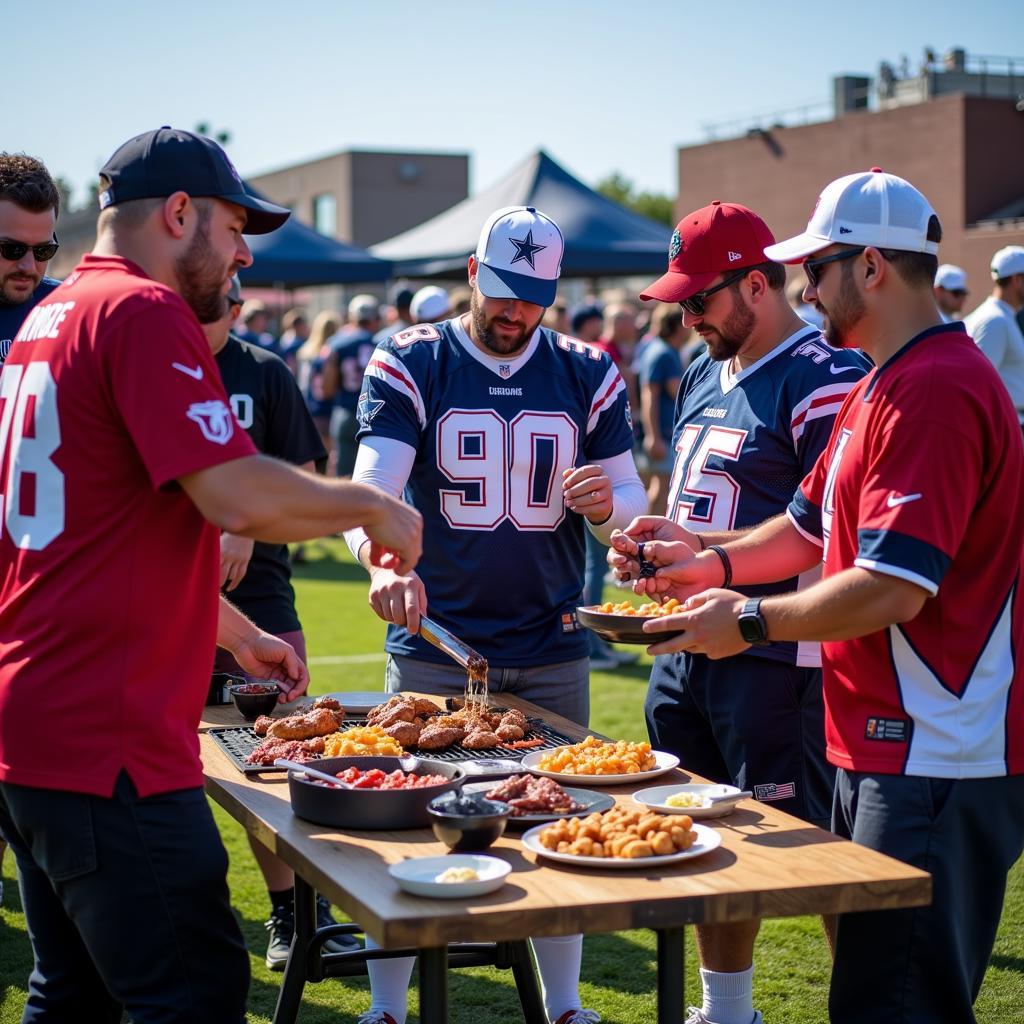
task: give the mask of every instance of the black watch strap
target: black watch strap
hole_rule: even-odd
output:
[[[759,597],[748,599],[745,603],[738,619],[739,630],[744,641],[752,645],[764,645],[769,643],[766,622],[760,610],[760,606],[763,598]]]

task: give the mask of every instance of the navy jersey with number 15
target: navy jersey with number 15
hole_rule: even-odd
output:
[[[490,356],[477,349],[457,319],[431,325],[418,325],[396,334],[377,348],[367,366],[358,408],[359,437],[386,437],[409,445],[417,452],[404,496],[424,517],[424,552],[416,571],[424,583],[430,615],[483,654],[495,666],[533,666],[584,658],[588,646],[573,614],[581,600],[585,526],[583,517],[564,508],[561,486],[563,470],[629,452],[632,435],[624,382],[609,358],[578,341],[538,327],[524,352],[513,360]],[[446,656],[393,623],[388,628],[386,650],[440,663]]]
[[[729,360],[715,362],[705,354],[694,361],[684,375],[678,395],[673,443],[675,458],[666,515],[693,532],[732,530],[755,526],[783,512],[828,441],[835,417],[848,393],[867,372],[868,362],[858,351],[832,349],[816,328],[804,327],[736,376],[730,372]],[[773,643],[746,653],[811,667],[821,665],[819,644]],[[799,581],[793,579],[764,586],[742,586],[742,592],[751,596],[796,590]],[[820,576],[820,568],[814,569],[813,578]]]

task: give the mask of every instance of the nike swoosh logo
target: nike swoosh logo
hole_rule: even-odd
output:
[[[853,371],[859,369],[855,366],[837,366],[830,364],[829,367],[830,374],[836,375],[845,372]]]
[[[894,508],[919,499],[924,495],[918,493],[897,497],[894,491],[889,493],[886,503],[889,508]]]
[[[195,369],[176,362],[172,362],[171,366],[188,376],[198,381],[202,381],[204,374],[201,365],[197,365]]]

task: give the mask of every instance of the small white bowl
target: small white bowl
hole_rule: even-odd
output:
[[[722,817],[733,812],[742,792],[737,787],[721,784],[708,784],[693,783],[652,787],[641,790],[632,795],[633,800],[651,809],[663,814],[685,814],[694,819]],[[664,803],[668,797],[678,793],[686,793],[703,797],[721,797],[736,796],[735,801],[723,800],[711,805],[692,807],[675,807]]]
[[[388,872],[398,883],[401,889],[414,895],[436,898],[467,898],[481,895],[495,891],[503,885],[511,870],[510,864],[496,857],[471,854],[452,855],[412,858],[389,866]],[[436,878],[449,868],[471,868],[478,873],[479,879],[463,882],[437,882]]]

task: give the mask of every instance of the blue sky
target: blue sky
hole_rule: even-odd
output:
[[[451,0],[372,2],[191,0],[90,3],[52,0],[44,4],[6,3],[0,13],[6,65],[4,99],[0,114],[0,148],[36,154],[73,184],[78,201],[106,158],[125,138],[163,123],[192,129],[200,120],[232,132],[229,154],[244,175],[343,149],[406,149],[469,152],[472,189],[484,188],[540,145],[590,184],[617,169],[643,188],[675,194],[677,146],[705,140],[704,124],[830,99],[834,73],[875,73],[880,60],[897,63],[904,53],[915,68],[926,45],[940,53],[957,44],[974,53],[1024,57],[1024,4],[1016,0],[861,0],[847,5],[824,0],[750,2],[522,0],[487,4]]]

